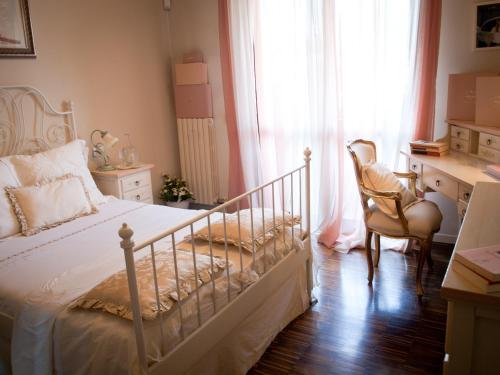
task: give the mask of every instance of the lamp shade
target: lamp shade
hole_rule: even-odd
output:
[[[108,132],[106,132],[102,137],[103,144],[107,147],[109,148],[113,147],[117,142],[118,144],[119,139],[115,137]]]

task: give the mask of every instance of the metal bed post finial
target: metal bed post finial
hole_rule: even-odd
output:
[[[307,235],[306,246],[308,250],[308,257],[306,266],[307,268],[307,286],[310,303],[312,304],[316,302],[313,299],[312,293],[313,283],[312,260],[312,253],[311,230],[310,205],[310,169],[311,155],[311,151],[308,147],[304,150],[305,172],[305,190],[306,198],[305,196],[306,210],[306,231]]]
[[[136,274],[135,270],[134,255],[134,248],[135,244],[132,238],[134,232],[132,228],[125,223],[124,222],[118,232],[118,233],[122,240],[119,244],[124,251],[126,264],[127,276],[133,314],[134,329],[136,338],[140,368],[142,373],[146,373],[148,368],[147,363],[143,325],[140,308]]]

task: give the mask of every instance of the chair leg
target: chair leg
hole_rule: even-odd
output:
[[[378,266],[380,258],[380,235],[376,233],[375,234],[375,254],[374,267],[377,268],[378,268]]]
[[[373,279],[373,275],[374,273],[372,257],[371,250],[371,241],[373,233],[374,232],[367,231],[366,235],[365,246],[366,255],[368,268],[368,279],[369,283],[372,283]]]
[[[432,241],[432,237],[428,239],[420,242],[420,251],[417,268],[416,283],[416,290],[419,297],[423,296],[424,292],[422,285],[422,277],[423,267],[427,258],[428,260],[428,255],[430,252],[430,248]]]
[[[429,249],[429,251],[427,253],[427,258],[426,258],[429,269],[433,269],[433,267],[434,263],[431,254],[431,248],[432,240],[430,240]]]

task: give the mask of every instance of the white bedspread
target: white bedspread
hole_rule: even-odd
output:
[[[52,370],[52,343],[53,327],[56,317],[69,303],[104,279],[125,267],[123,252],[119,245],[118,229],[125,220],[135,231],[134,240],[138,243],[199,214],[199,212],[111,199],[109,203],[99,206],[100,212],[95,215],[84,217],[30,237],[15,237],[0,242],[0,311],[14,318],[14,324],[12,342],[12,366],[15,374],[50,374]]]

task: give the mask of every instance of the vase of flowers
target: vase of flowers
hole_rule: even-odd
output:
[[[179,208],[183,208],[187,209],[191,200],[195,200],[193,194],[189,189],[187,185],[186,181],[176,177],[172,177],[168,175],[163,175],[164,184],[161,190],[159,198],[168,206],[173,207]]]

